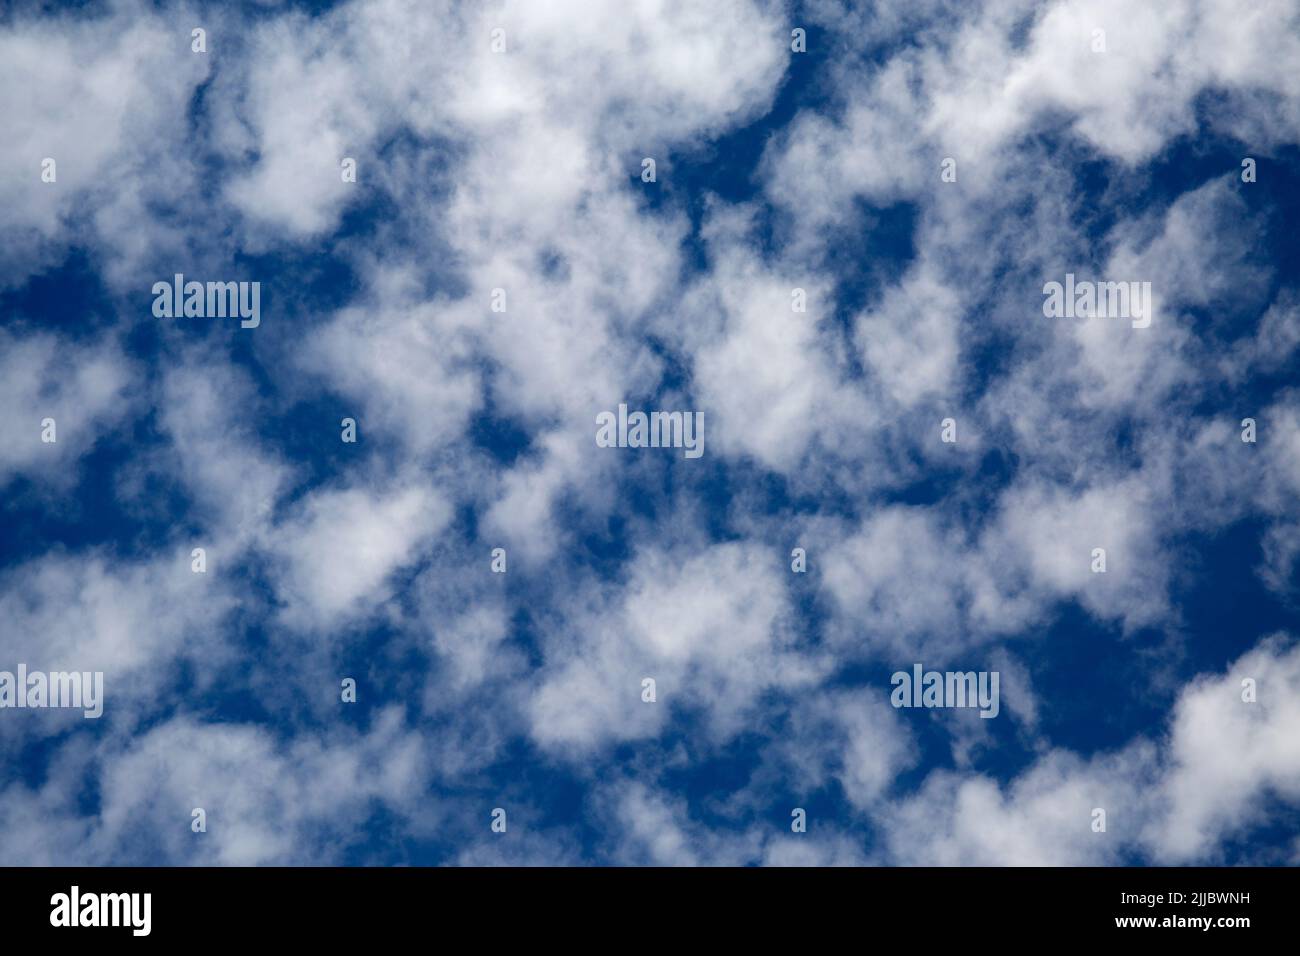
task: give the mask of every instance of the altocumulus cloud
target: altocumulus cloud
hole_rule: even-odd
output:
[[[96,7],[19,4],[0,21],[0,509],[0,669],[103,671],[104,716],[0,706],[0,863],[1050,864],[1300,862],[1293,812],[1299,802],[1300,429],[1297,198],[1300,194],[1300,4],[1292,2],[1040,3],[527,2],[116,3]],[[890,707],[890,674],[919,666],[939,673],[1000,672],[1002,705],[994,720],[962,707]],[[620,406],[700,415],[706,452],[597,445],[597,415]],[[203,313],[156,318],[150,289],[178,274],[200,282],[259,282],[259,324]],[[1066,278],[1150,284],[1149,321],[1044,314],[1044,287]]]

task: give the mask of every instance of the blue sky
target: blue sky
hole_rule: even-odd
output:
[[[1300,649],[1296,645],[1300,550],[1300,245],[1294,226],[1300,200],[1300,8],[1277,1],[1242,15],[1233,4],[772,2],[181,4],[11,4],[0,17],[0,398],[0,670],[104,672],[104,712],[0,707],[0,862],[9,864],[1112,865],[1300,862]],[[891,707],[891,674],[925,668],[1000,674],[1000,712]],[[1151,284],[1151,322],[1046,317],[1043,286],[1066,277]],[[619,407],[703,413],[705,450],[597,446],[595,417]],[[197,280],[260,283],[260,325],[220,316],[157,318],[152,288],[180,273]]]

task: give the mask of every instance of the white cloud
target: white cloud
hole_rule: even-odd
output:
[[[797,653],[793,645],[799,640],[784,592],[778,556],[749,545],[721,544],[695,554],[650,552],[640,555],[629,570],[626,589],[574,614],[547,642],[547,664],[530,706],[533,737],[545,746],[581,752],[611,741],[651,737],[662,730],[672,711],[702,711],[709,736],[721,742],[751,726],[759,695],[768,690],[792,690],[813,684],[825,671],[816,656]],[[656,681],[656,703],[642,701],[642,679]]]
[[[19,282],[63,250],[83,228],[86,215],[111,207],[133,210],[129,225],[120,214],[93,220],[99,228],[91,237],[109,260],[137,252],[142,234],[153,232],[145,194],[163,201],[177,201],[192,172],[167,157],[181,155],[187,126],[185,112],[194,89],[208,76],[210,60],[190,52],[188,26],[135,3],[115,3],[102,15],[84,18],[69,14],[50,20],[16,18],[0,30],[0,115],[5,116],[5,134],[0,140],[0,200],[6,211],[6,234],[0,245],[0,284]],[[56,183],[41,182],[42,162],[46,157],[56,160]]]
[[[434,491],[414,484],[373,490],[365,487],[324,489],[310,493],[272,533],[270,547],[283,564],[279,574],[281,596],[287,602],[282,618],[293,627],[321,627],[369,610],[387,598],[392,573],[418,559],[421,546],[446,526],[452,515],[447,502]]]
[[[63,751],[44,786],[33,794],[14,784],[0,794],[0,819],[8,836],[20,821],[32,827],[20,843],[5,839],[7,865],[105,865],[135,861],[175,865],[242,866],[337,862],[350,842],[361,841],[373,800],[406,817],[430,808],[422,803],[426,771],[418,738],[403,726],[397,710],[379,713],[367,734],[348,733],[330,743],[302,734],[288,744],[277,743],[269,733],[252,725],[204,724],[183,716],[166,721],[124,746],[114,741],[93,754]],[[87,773],[95,774],[100,806],[97,816],[80,819],[74,807]],[[192,831],[193,809],[205,810],[207,832]],[[38,819],[27,812],[37,800],[44,810]],[[331,839],[317,839],[323,828]]]
[[[1300,646],[1280,635],[1261,644],[1231,665],[1224,674],[1199,679],[1184,689],[1174,710],[1169,745],[1169,768],[1161,790],[1169,811],[1154,823],[1149,834],[1157,853],[1172,863],[1211,859],[1225,837],[1241,833],[1246,826],[1264,822],[1262,797],[1269,795],[1293,805],[1300,802],[1300,742],[1294,730],[1300,721]],[[1245,678],[1255,681],[1256,703],[1243,702]]]
[[[66,488],[76,483],[78,460],[119,424],[136,396],[132,394],[132,367],[116,342],[109,339],[88,346],[43,332],[19,336],[0,330],[0,404],[6,411],[0,418],[0,484],[21,473],[43,482]],[[54,442],[44,442],[45,419],[54,419]]]

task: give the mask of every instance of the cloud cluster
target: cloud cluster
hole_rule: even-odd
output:
[[[0,482],[16,534],[0,568],[0,651],[15,663],[105,671],[109,714],[93,732],[55,712],[0,715],[5,764],[42,747],[41,770],[0,776],[0,844],[5,862],[303,863],[385,858],[367,827],[381,811],[436,863],[1068,864],[1214,861],[1300,795],[1298,651],[1274,626],[1208,648],[1183,611],[1189,588],[1205,593],[1194,542],[1248,529],[1250,568],[1284,613],[1294,610],[1300,549],[1300,401],[1287,384],[1300,340],[1300,312],[1267,176],[1288,174],[1300,128],[1296,2],[1050,3],[598,2],[461,4],[352,0],[317,14],[118,1],[99,13],[19,13],[0,26],[0,193],[8,227],[0,238]],[[1158,642],[1168,655],[1126,694],[1159,702],[1163,717],[1084,751],[1058,739],[1061,692],[1045,675],[1063,621],[1137,661],[1139,641]],[[888,673],[912,664],[1002,671],[1007,698],[999,723],[889,708]],[[253,331],[219,319],[153,320],[147,291],[175,273],[265,283],[265,322]],[[622,404],[704,412],[704,459],[595,447],[596,415]],[[1067,275],[1152,283],[1153,320],[1046,318],[1042,287]],[[30,282],[59,268],[105,301],[97,322],[51,314]],[[491,807],[508,806],[513,823],[500,840],[486,828]],[[338,695],[342,677],[360,683],[356,721]],[[791,52],[792,28],[808,27],[809,53]],[[808,805],[809,832],[791,830],[791,810]],[[1259,160],[1260,181],[1242,180],[1243,156]],[[190,831],[194,807],[207,809],[208,833]],[[1251,859],[1297,862],[1264,846]]]

